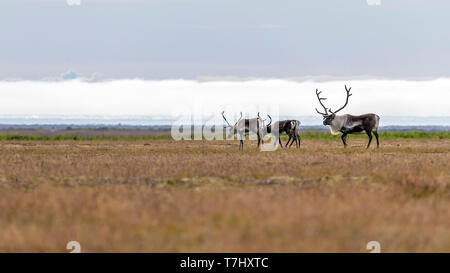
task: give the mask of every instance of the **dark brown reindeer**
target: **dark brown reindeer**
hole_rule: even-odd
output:
[[[243,149],[245,136],[246,136],[251,132],[257,134],[258,146],[259,148],[261,141],[264,143],[262,139],[264,135],[264,121],[259,115],[255,118],[249,119],[242,119],[242,112],[240,113],[240,117],[237,122],[233,125],[230,124],[226,118],[223,110],[222,116],[225,121],[228,125],[227,127],[229,131],[228,138],[230,138],[235,135],[238,135],[240,140],[239,150]]]
[[[316,111],[323,116],[323,125],[330,125],[330,130],[332,134],[337,134],[342,133],[341,138],[345,148],[347,146],[347,135],[361,133],[365,132],[369,136],[369,141],[366,148],[369,148],[372,140],[372,133],[375,135],[377,143],[377,149],[379,146],[379,142],[378,129],[380,117],[377,115],[372,113],[356,116],[351,115],[347,114],[341,115],[335,115],[347,106],[349,98],[352,94],[350,93],[351,87],[347,88],[345,85],[345,89],[347,94],[345,105],[340,108],[336,111],[333,112],[330,108],[328,108],[330,115],[327,110],[322,101],[327,99],[319,96],[323,92],[316,89],[316,94],[319,101],[325,112],[320,112],[316,107]]]
[[[298,148],[299,148],[301,144],[301,138],[299,133],[300,127],[300,121],[296,120],[283,120],[281,121],[277,121],[272,124],[267,125],[266,130],[267,133],[271,133],[274,134],[278,141],[280,146],[283,147],[280,135],[285,134],[289,136],[289,138],[285,146],[286,149],[289,145],[289,149],[295,141],[297,149]],[[278,128],[278,131],[272,132],[275,129]],[[272,122],[272,118],[268,115],[271,120]],[[292,140],[291,144],[288,143]]]

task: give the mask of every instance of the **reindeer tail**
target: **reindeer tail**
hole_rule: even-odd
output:
[[[297,121],[296,119],[295,124],[294,130],[298,132],[300,129],[301,122],[298,120]]]
[[[375,123],[374,130],[373,131],[377,132],[378,130],[380,117],[377,115],[375,115],[376,121],[376,125]]]

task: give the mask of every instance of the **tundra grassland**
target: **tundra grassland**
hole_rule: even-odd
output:
[[[80,242],[82,252],[368,252],[365,245],[370,241],[380,241],[382,252],[450,252],[450,139],[446,137],[395,138],[381,139],[381,147],[365,150],[367,138],[350,136],[348,149],[344,149],[338,138],[316,140],[305,138],[300,149],[279,149],[273,152],[261,152],[256,147],[255,141],[246,141],[244,151],[238,151],[238,141],[175,141],[167,139],[101,140],[36,140],[3,138],[0,143],[0,252],[67,252],[66,243],[74,240]]]

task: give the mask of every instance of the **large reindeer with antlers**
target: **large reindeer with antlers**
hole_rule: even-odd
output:
[[[248,119],[242,119],[242,112],[240,113],[240,117],[237,122],[233,125],[230,124],[226,118],[223,110],[222,116],[225,121],[228,125],[229,130],[228,139],[235,135],[238,135],[240,140],[239,150],[243,149],[245,136],[246,136],[251,132],[256,134],[258,142],[258,148],[260,146],[261,140],[264,145],[263,139],[264,133],[264,120],[260,117],[259,112],[256,118]]]
[[[351,87],[349,89],[345,84],[345,89],[347,94],[346,101],[344,105],[336,111],[333,111],[329,108],[325,107],[322,101],[327,99],[319,97],[322,92],[316,89],[316,95],[319,101],[325,112],[320,112],[316,107],[316,111],[323,116],[323,125],[330,125],[330,130],[332,134],[337,134],[342,133],[341,138],[345,148],[347,146],[347,135],[352,134],[365,132],[369,136],[369,141],[366,148],[369,148],[372,140],[372,133],[375,135],[377,143],[377,148],[379,147],[379,143],[378,128],[380,116],[372,113],[356,116],[351,115],[347,114],[341,115],[335,115],[347,106],[349,98],[352,94],[350,93]],[[330,113],[329,115],[328,110]]]

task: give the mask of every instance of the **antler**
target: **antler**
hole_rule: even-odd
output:
[[[270,123],[266,126],[270,126],[272,122],[272,119],[270,115],[266,115],[270,118]]]
[[[236,121],[235,125],[241,120],[243,116],[242,112],[240,112],[240,118]]]
[[[228,121],[225,117],[224,112],[226,111],[223,111],[222,114],[223,119],[225,120],[229,127],[232,127]]]
[[[322,115],[328,115],[327,109],[322,102],[322,100],[326,100],[328,98],[320,98],[320,93],[321,95],[322,91],[319,91],[317,88],[316,90],[316,95],[319,101],[319,102],[324,109],[325,111],[325,113],[320,112],[316,107],[316,110],[317,112]]]
[[[347,94],[346,95],[346,101],[344,105],[345,106],[343,106],[336,111],[333,112],[331,109],[329,109],[331,113],[335,114],[336,113],[340,111],[346,107],[348,103],[349,98],[352,94],[350,92],[351,88],[352,87],[348,88],[347,87],[345,84],[345,89]]]
[[[267,115],[270,120],[269,124],[266,126],[270,126],[272,122],[272,120],[271,116],[267,114]],[[260,117],[260,113],[258,111],[257,117],[264,121],[266,120],[264,120]]]

